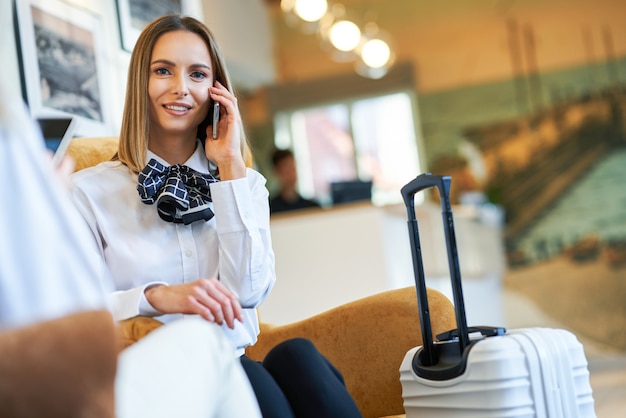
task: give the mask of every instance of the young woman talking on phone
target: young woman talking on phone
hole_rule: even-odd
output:
[[[285,342],[274,348],[261,364],[244,357],[244,349],[256,341],[259,330],[256,308],[264,301],[275,283],[274,258],[270,233],[268,195],[263,176],[251,168],[251,157],[244,133],[237,102],[223,59],[213,36],[205,25],[191,17],[168,15],[155,20],[142,31],[131,56],[125,105],[118,152],[115,159],[76,173],[73,178],[73,199],[91,230],[113,277],[116,288],[110,299],[115,318],[121,320],[140,315],[152,316],[166,323],[186,315],[197,315],[221,327],[232,343],[233,354],[240,357],[265,417],[359,417],[360,413],[346,389],[340,374],[307,340],[297,339]],[[213,137],[213,103],[219,103],[219,121]]]

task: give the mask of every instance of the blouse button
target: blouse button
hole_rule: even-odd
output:
[[[192,252],[191,250],[186,250],[185,255],[187,257],[191,257],[193,253]]]

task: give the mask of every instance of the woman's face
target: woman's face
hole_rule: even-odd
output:
[[[210,100],[208,88],[213,85],[212,64],[208,49],[201,37],[188,31],[181,30],[166,33],[161,36],[154,45],[150,62],[150,72],[148,86],[151,137],[156,139],[160,137],[183,136],[189,136],[195,138],[198,125],[203,121],[207,114]]]

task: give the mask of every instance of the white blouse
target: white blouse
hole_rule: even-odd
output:
[[[180,314],[163,315],[152,307],[145,297],[144,290],[149,286],[157,284],[180,284],[203,278],[216,277],[237,296],[243,308],[244,323],[236,322],[233,331],[224,324],[222,328],[233,343],[237,355],[242,354],[245,347],[256,342],[259,329],[256,307],[265,300],[275,282],[275,270],[270,231],[268,195],[265,178],[259,173],[248,168],[245,178],[210,184],[214,217],[208,221],[196,221],[189,225],[167,222],[158,217],[156,206],[142,203],[137,190],[138,175],[119,162],[109,161],[80,171],[73,175],[73,199],[92,232],[111,273],[115,290],[109,299],[115,319],[120,320],[140,315],[159,316],[159,320],[167,322],[184,316]],[[195,152],[185,164],[198,172],[209,173],[209,164],[202,147],[198,145]],[[171,165],[148,150],[147,160],[154,158],[165,166]]]

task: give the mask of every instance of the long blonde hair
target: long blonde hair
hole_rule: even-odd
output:
[[[183,30],[193,33],[201,37],[205,43],[211,58],[213,70],[213,79],[218,81],[234,94],[223,56],[212,33],[203,23],[192,17],[176,15],[162,16],[149,23],[140,34],[132,53],[129,66],[127,86],[123,117],[119,139],[117,158],[135,172],[141,171],[146,163],[146,155],[150,135],[148,86],[150,62],[154,46],[160,36],[169,32]],[[252,167],[252,155],[243,128],[241,134],[242,142],[242,154],[247,166]],[[206,135],[206,124],[202,123],[198,128],[198,137],[203,139]]]

